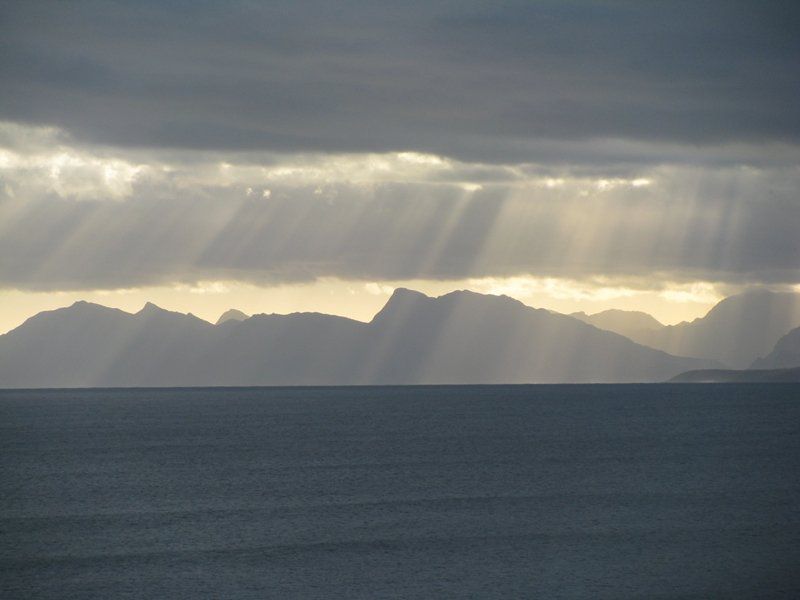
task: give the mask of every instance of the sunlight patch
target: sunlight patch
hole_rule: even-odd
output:
[[[364,289],[370,294],[375,295],[390,295],[394,292],[395,288],[389,285],[381,284],[375,282],[371,282],[364,285]]]
[[[669,288],[659,293],[661,297],[671,302],[680,303],[697,303],[706,304],[719,302],[724,297],[717,292],[713,284],[705,282],[697,282],[689,284],[671,284]]]
[[[490,278],[477,278],[468,280],[472,289],[483,293],[499,295],[506,295],[518,298],[524,298],[542,294],[561,300],[585,300],[594,301],[630,297],[636,295],[638,291],[630,288],[600,285],[594,285],[567,279],[526,277]]]

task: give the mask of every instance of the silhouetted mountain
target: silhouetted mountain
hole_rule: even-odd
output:
[[[23,386],[44,386],[137,385],[143,380],[170,386],[191,377],[197,355],[213,337],[214,326],[193,316],[164,310],[150,303],[135,315],[85,302],[78,302],[70,307],[38,314],[16,329],[0,337],[0,385]]]
[[[800,294],[763,291],[754,291],[730,297],[721,301],[703,317],[695,320],[661,328],[645,334],[637,341],[672,354],[717,360],[730,367],[745,368],[752,364],[755,359],[769,353],[779,339],[789,331],[800,324]]]
[[[430,298],[417,292],[399,289],[370,323],[371,347],[368,373],[379,380],[403,382],[559,382],[582,381],[658,381],[657,373],[671,370],[688,359],[675,357],[638,345],[619,335],[589,326],[570,317],[528,307],[508,297],[487,296],[465,291],[448,294],[439,298]]]
[[[250,317],[242,311],[235,309],[229,309],[222,314],[216,322],[217,326],[228,321],[243,321]]]
[[[630,311],[615,309],[612,309],[589,315],[584,312],[571,313],[570,316],[601,329],[615,332],[639,343],[646,343],[647,336],[650,332],[661,329],[664,325],[647,313],[639,311]]]
[[[529,307],[507,297],[486,296],[469,292],[455,292],[436,299],[400,288],[370,323],[321,314],[256,315],[246,320],[213,325],[192,316],[165,311],[149,304],[136,315],[87,303],[39,314],[0,338],[0,387],[352,384],[365,383],[477,383],[661,381],[689,369],[715,366],[713,362],[672,356],[634,343],[625,337],[590,326],[572,318]]]
[[[670,382],[678,383],[800,383],[800,367],[789,369],[758,369],[736,370],[694,370],[683,373],[671,379]]]
[[[765,357],[757,359],[750,368],[755,369],[779,369],[796,367],[800,367],[800,327],[794,329],[780,339],[776,344],[772,352]]]

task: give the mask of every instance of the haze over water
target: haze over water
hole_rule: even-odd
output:
[[[434,597],[647,598],[795,598],[800,596],[800,425],[797,385],[511,386],[0,391],[0,595],[4,598],[430,598]]]

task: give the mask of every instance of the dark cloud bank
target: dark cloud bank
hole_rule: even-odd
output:
[[[3,4],[0,22],[0,119],[57,124],[81,139],[110,144],[215,149],[265,149],[281,151],[385,151],[410,149],[485,161],[600,160],[580,145],[541,150],[542,140],[580,142],[600,138],[698,145],[774,142],[796,143],[800,134],[800,10],[795,2],[558,2],[421,2],[415,3],[299,2],[13,2]],[[614,159],[636,159],[631,151]]]

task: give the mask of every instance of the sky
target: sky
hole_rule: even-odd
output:
[[[69,2],[5,2],[0,5],[0,333],[38,312],[85,299],[135,312],[147,301],[212,320],[230,306],[252,313],[319,311],[368,320],[399,285],[434,294],[460,289],[509,294],[528,304],[565,312],[620,308],[648,311],[666,324],[699,317],[724,296],[753,287],[800,290],[800,8],[796,2],[561,1],[553,2]]]

